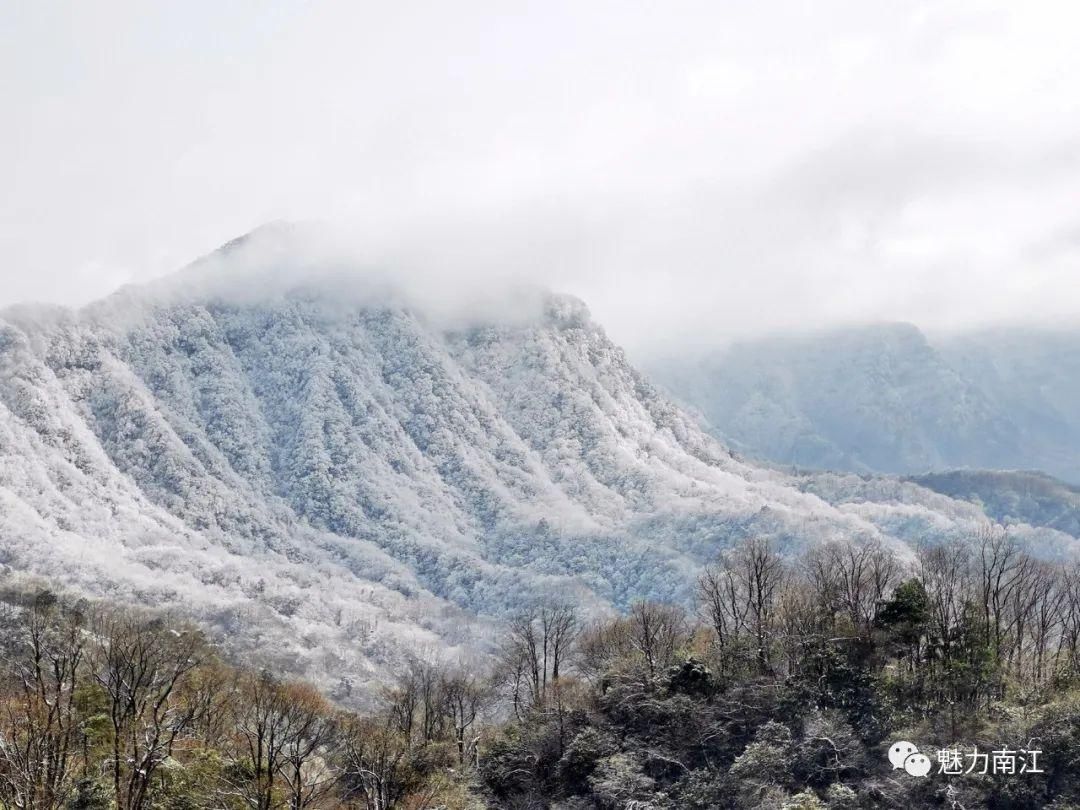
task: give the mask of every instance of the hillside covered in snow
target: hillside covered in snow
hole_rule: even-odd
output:
[[[51,577],[69,587],[123,601],[164,606],[193,615],[232,651],[320,681],[345,698],[357,684],[384,678],[408,646],[453,655],[486,649],[493,624],[535,599],[571,598],[603,613],[642,598],[690,602],[694,572],[728,542],[752,534],[767,536],[786,549],[841,537],[898,546],[972,533],[987,518],[978,507],[896,479],[844,475],[790,476],[742,461],[649,384],[576,299],[527,290],[505,306],[441,307],[383,283],[360,285],[296,245],[286,231],[241,239],[164,282],[121,292],[79,311],[19,306],[0,313],[0,564],[5,572]],[[1075,538],[1053,528],[1017,528],[1045,556],[1071,554]]]

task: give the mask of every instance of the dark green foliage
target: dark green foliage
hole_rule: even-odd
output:
[[[647,606],[598,628],[582,642],[590,687],[578,696],[573,734],[554,773],[537,757],[516,760],[518,800],[531,797],[538,807],[558,799],[565,807],[748,808],[851,810],[858,808],[993,808],[1080,807],[1080,702],[1073,691],[1080,665],[1080,568],[1062,573],[1028,557],[1000,531],[987,531],[968,545],[948,542],[921,551],[920,563],[905,570],[883,548],[839,543],[814,553],[802,562],[784,562],[760,542],[729,554],[699,582],[704,622],[675,636],[662,671],[644,648],[644,618],[665,615]],[[1044,774],[975,777],[937,775],[936,750],[950,746],[968,750],[976,743],[983,752],[1002,746],[1042,748]],[[885,754],[892,739],[914,740],[931,757],[934,770],[924,779],[894,772]],[[550,722],[543,713],[526,717],[513,727],[526,736]],[[507,756],[500,742],[491,751],[501,760]]]
[[[919,476],[912,479],[920,485],[954,498],[970,501],[976,504],[989,516],[1000,523],[1022,523],[1053,528],[1074,536],[1080,536],[1080,488],[1037,471],[956,470]]]
[[[798,679],[799,685],[818,708],[837,711],[854,728],[866,743],[873,744],[884,738],[889,729],[888,714],[874,675],[867,667],[852,663],[851,658],[835,647],[823,646],[807,651],[803,667]]]
[[[673,795],[679,806],[691,810],[734,810],[739,807],[737,800],[737,787],[734,779],[722,770],[699,769],[689,773],[680,781]]]
[[[503,799],[531,793],[539,787],[536,756],[523,744],[518,735],[511,731],[490,744],[485,754],[480,770],[480,775],[484,783],[496,797]]]
[[[70,810],[108,810],[112,805],[112,796],[107,785],[96,779],[84,778],[76,782],[75,794],[69,806]]]
[[[612,755],[619,750],[618,741],[608,732],[587,726],[572,739],[558,764],[558,777],[565,791],[570,794],[584,793],[588,788],[588,778],[593,774],[599,761],[604,758]]]
[[[704,663],[689,657],[686,661],[669,669],[667,676],[667,686],[670,691],[689,695],[708,696],[716,692],[718,687],[708,667]]]
[[[901,582],[894,591],[890,599],[883,604],[876,616],[878,626],[889,632],[889,640],[900,644],[905,650],[915,644],[924,633],[929,613],[928,597],[924,586],[917,577]]]

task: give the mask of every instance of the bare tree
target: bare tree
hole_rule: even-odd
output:
[[[280,761],[278,768],[286,785],[290,810],[302,810],[312,806],[329,793],[338,776],[329,761],[330,750],[335,739],[335,729],[329,704],[314,688],[305,684],[294,683],[281,686],[285,707]]]
[[[801,671],[804,661],[807,644],[821,640],[824,634],[824,625],[831,617],[824,616],[814,584],[805,573],[797,572],[789,576],[777,602],[776,615],[776,627],[787,673],[795,673]]]
[[[75,700],[76,693],[82,682],[82,669],[86,640],[81,613],[61,605],[54,595],[47,591],[36,594],[25,610],[15,615],[3,638],[4,656],[8,664],[7,679],[9,685],[0,698],[0,806],[48,809],[66,807],[74,791],[75,758],[78,752],[79,729]]]
[[[1019,547],[1005,528],[988,526],[980,530],[977,539],[977,575],[984,636],[991,645],[995,658],[1000,662],[1006,654],[1005,621],[1006,608],[1023,573],[1023,560]]]
[[[1064,621],[1064,609],[1066,594],[1063,585],[1063,577],[1058,568],[1045,562],[1039,562],[1036,567],[1034,581],[1032,586],[1033,606],[1031,613],[1033,651],[1032,655],[1031,674],[1035,685],[1042,685],[1052,672],[1048,660],[1052,653],[1056,638],[1060,638]]]
[[[445,709],[451,720],[459,764],[464,765],[471,759],[475,760],[479,738],[470,733],[488,697],[488,688],[474,672],[459,668],[443,676],[442,691],[445,703]]]
[[[624,618],[615,620],[597,620],[582,629],[575,646],[576,654],[576,667],[583,677],[595,683],[602,682],[608,669],[614,661],[629,654],[633,649],[628,621]]]
[[[744,648],[748,645],[754,666],[761,675],[772,671],[771,650],[774,639],[775,608],[788,570],[783,558],[773,550],[768,538],[750,537],[722,552],[717,562],[705,569],[698,582],[698,596],[718,641],[722,668],[728,670]]]
[[[395,721],[388,715],[384,718],[362,718],[347,716],[341,722],[341,756],[344,784],[343,798],[348,802],[361,801],[365,810],[389,810],[400,806],[408,795],[415,801],[409,806],[428,807],[434,803],[441,785],[436,779],[425,783],[417,777],[418,769],[413,748],[396,727]]]
[[[399,680],[396,686],[387,693],[391,714],[399,729],[411,743],[426,744],[442,737],[446,719],[439,662],[417,657],[410,661],[407,672]]]
[[[277,780],[286,742],[287,708],[285,697],[278,681],[268,672],[240,675],[235,683],[237,714],[233,721],[235,740],[228,752],[238,776],[227,788],[227,792],[255,810],[270,810],[277,805]]]
[[[643,601],[638,601],[631,606],[628,618],[629,634],[631,642],[643,659],[649,676],[654,676],[663,668],[671,665],[674,661],[676,651],[687,639],[687,627],[686,618],[681,609],[676,606]]]
[[[153,778],[161,764],[172,752],[174,745],[191,727],[196,717],[196,705],[181,699],[182,685],[204,655],[202,638],[195,630],[162,617],[148,618],[129,612],[101,611],[95,618],[93,631],[97,640],[92,657],[93,675],[108,698],[112,737],[111,767],[115,801],[118,808],[133,810],[147,806]]]
[[[502,671],[511,684],[515,707],[532,708],[542,707],[548,698],[551,686],[562,677],[575,640],[581,630],[575,608],[565,605],[542,605],[522,612],[511,621],[503,651]],[[529,696],[529,706],[523,707],[523,692],[527,688]]]
[[[706,567],[698,579],[697,588],[698,598],[706,618],[714,632],[719,650],[720,667],[725,670],[729,668],[735,646],[745,631],[750,608],[750,603],[732,565],[723,562]]]
[[[1061,579],[1062,602],[1061,607],[1061,630],[1058,647],[1058,656],[1063,658],[1069,670],[1073,672],[1080,672],[1080,563],[1075,562],[1062,570]]]
[[[831,545],[829,559],[834,568],[839,587],[838,592],[841,608],[846,614],[853,628],[863,637],[869,637],[878,608],[894,585],[899,573],[899,565],[890,551],[877,542],[858,543],[846,542]]]
[[[957,630],[961,622],[964,606],[970,591],[970,580],[969,575],[971,556],[967,545],[957,539],[934,546],[920,548],[917,575],[927,595],[932,639],[945,659],[951,658]]]
[[[576,609],[567,605],[541,608],[541,618],[545,639],[550,640],[545,646],[550,649],[550,667],[552,684],[557,684],[563,672],[567,658],[580,630]]]

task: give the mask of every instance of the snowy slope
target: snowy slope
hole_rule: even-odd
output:
[[[793,478],[739,461],[635,371],[578,300],[542,294],[501,314],[432,314],[399,293],[280,269],[297,258],[266,259],[257,234],[160,284],[127,290],[78,312],[22,307],[0,314],[0,561],[6,570],[48,576],[90,593],[173,607],[196,616],[238,654],[252,654],[348,693],[353,683],[383,678],[407,647],[428,646],[452,653],[486,646],[493,624],[531,598],[569,595],[601,611],[640,598],[689,599],[695,570],[724,544],[749,533],[767,534],[788,548],[839,536],[880,538],[889,543],[967,533],[984,517],[977,508],[899,481],[830,477]],[[1069,552],[1069,539],[1049,530],[1030,531],[1054,554]]]

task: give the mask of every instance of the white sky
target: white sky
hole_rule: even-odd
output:
[[[615,338],[636,347],[657,341],[710,340],[786,327],[886,318],[943,328],[1010,320],[1075,321],[1080,311],[1080,6],[1073,2],[776,2],[620,2],[452,3],[58,2],[10,0],[0,5],[0,305],[31,299],[80,305],[126,282],[157,277],[270,219],[327,219],[347,226],[366,256],[389,266],[422,266],[456,287],[519,276],[582,295]]]

